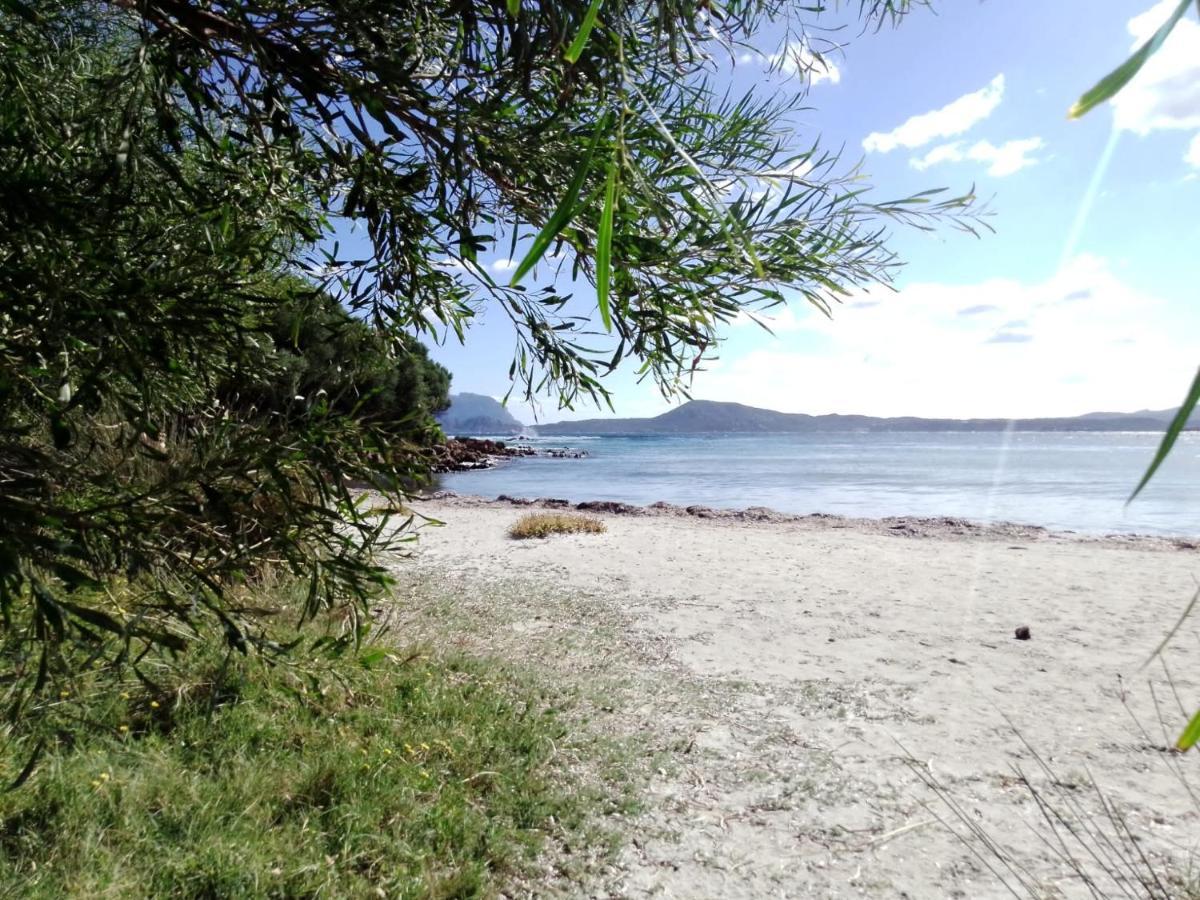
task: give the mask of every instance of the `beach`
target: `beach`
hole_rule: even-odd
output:
[[[528,504],[443,496],[414,503],[416,512],[444,524],[421,528],[410,557],[393,565],[400,583],[422,579],[442,587],[461,625],[458,641],[472,652],[501,655],[568,682],[591,683],[592,724],[644,749],[645,794],[643,810],[622,825],[630,837],[621,853],[581,884],[553,889],[566,895],[694,897],[913,897],[1090,896],[1063,852],[1097,868],[1086,847],[1046,822],[1056,814],[1104,832],[1128,830],[1125,843],[1164,879],[1185,878],[1200,843],[1200,806],[1184,785],[1200,786],[1200,757],[1167,749],[1200,698],[1195,666],[1200,620],[1187,621],[1158,661],[1144,665],[1195,592],[1200,557],[1190,541],[1122,536],[1084,538],[1025,526],[977,526],[955,519],[868,520],[679,508],[596,507],[607,533],[515,542],[505,534]],[[395,621],[412,636],[451,611],[405,608],[401,589]]]

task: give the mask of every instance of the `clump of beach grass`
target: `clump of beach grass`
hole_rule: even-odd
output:
[[[563,513],[531,513],[521,517],[509,530],[509,537],[514,539],[543,538],[554,534],[597,533],[605,533],[606,527],[603,521],[591,516]]]

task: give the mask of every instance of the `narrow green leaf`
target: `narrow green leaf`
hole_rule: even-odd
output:
[[[46,566],[72,590],[83,588],[100,589],[102,586],[100,582],[78,568],[63,562],[52,561]]]
[[[602,322],[606,331],[611,332],[612,326],[609,297],[611,274],[611,250],[613,223],[617,184],[618,159],[615,153],[609,164],[607,174],[603,209],[597,232],[596,265],[597,301]]]
[[[369,669],[387,658],[387,651],[381,648],[377,648],[362,655],[359,661],[362,666]]]
[[[9,792],[19,789],[26,782],[33,773],[46,745],[46,739],[42,738],[38,742],[22,770],[17,777],[5,790]]]
[[[588,41],[590,33],[594,26],[603,0],[592,0],[581,24],[580,29],[565,54],[566,60],[573,64],[577,62]]]
[[[535,238],[528,252],[516,269],[510,281],[510,286],[517,286],[522,279],[537,263],[545,253],[553,240],[566,226],[576,213],[578,197],[590,169],[593,156],[607,125],[609,117],[605,115],[600,119],[584,157],[565,194],[548,221]]]
[[[61,600],[60,605],[77,618],[95,626],[116,634],[123,634],[125,629],[122,623],[103,611]]]
[[[1184,730],[1178,739],[1176,747],[1181,751],[1185,751],[1195,746],[1200,740],[1200,711],[1197,711]]]
[[[1161,464],[1165,460],[1200,399],[1200,372],[1199,370],[1179,410],[1167,428],[1151,463],[1138,485],[1126,502],[1132,502],[1149,482]]]
[[[507,10],[510,17],[515,19],[519,16],[520,8],[520,0],[507,0]]]
[[[1108,74],[1080,97],[1068,112],[1068,118],[1074,119],[1080,118],[1096,106],[1108,100],[1121,90],[1140,70],[1149,59],[1161,46],[1182,17],[1193,0],[1181,0],[1171,16],[1146,43],[1141,46],[1129,59]]]

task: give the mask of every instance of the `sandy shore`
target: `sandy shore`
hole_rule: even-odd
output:
[[[613,730],[655,748],[646,807],[618,864],[591,884],[569,886],[568,895],[686,897],[909,897],[1092,896],[1068,864],[1022,773],[1070,820],[1112,832],[1093,779],[1138,838],[1123,840],[1131,858],[1145,856],[1174,896],[1189,896],[1168,875],[1200,872],[1200,805],[1180,781],[1183,774],[1200,795],[1200,755],[1166,751],[1188,710],[1200,703],[1200,617],[1185,624],[1160,663],[1140,668],[1195,592],[1200,558],[1190,543],[1152,538],[1082,538],[1019,526],[976,526],[954,520],[880,520],[689,513],[678,508],[601,514],[608,533],[517,542],[504,535],[523,505],[444,497],[415,505],[446,527],[423,529],[412,560],[397,570],[439,580],[489,622],[473,639],[478,648],[523,656],[567,678],[621,669],[634,689],[612,701]],[[1091,865],[1107,892],[1121,894],[1059,823],[1068,852]],[[929,785],[930,779],[958,806],[962,821]],[[489,586],[506,585],[503,601],[488,599]],[[1001,853],[985,849],[974,829],[983,831]],[[1031,628],[1032,640],[1015,640],[1018,625]],[[1041,771],[1034,750],[1053,771]]]

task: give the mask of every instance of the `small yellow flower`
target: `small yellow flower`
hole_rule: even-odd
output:
[[[149,704],[151,708],[159,708],[159,704],[157,701],[153,700]]]
[[[90,785],[94,788],[98,788],[101,786],[101,782],[98,780],[93,780]]]
[[[111,778],[108,772],[102,772],[99,777],[101,781],[107,781]]]
[[[392,755],[393,751],[389,748],[384,748],[383,752],[384,752],[385,755]]]
[[[131,699],[130,698],[130,694],[127,692],[121,692],[120,695],[120,699],[125,700]]]
[[[62,690],[59,695],[61,699],[67,699],[70,695],[70,691],[66,690]]]
[[[415,753],[414,748],[410,744],[406,742],[403,746],[405,751],[410,755]]]
[[[126,724],[122,724],[119,727],[119,731],[126,734],[129,730],[129,726]]]
[[[425,751],[429,751],[431,749],[429,744],[424,742],[420,742],[420,748]]]

